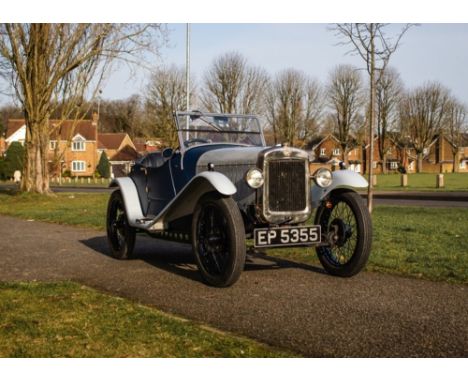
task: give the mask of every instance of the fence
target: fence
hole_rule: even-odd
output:
[[[82,177],[62,177],[60,180],[60,177],[53,177],[49,180],[51,184],[74,185],[103,185],[107,186],[111,182],[112,178],[104,178]]]

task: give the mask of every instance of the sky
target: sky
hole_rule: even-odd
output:
[[[241,53],[251,65],[263,67],[272,75],[286,68],[298,69],[325,84],[330,71],[335,65],[349,63],[362,68],[363,63],[361,58],[347,54],[349,47],[339,45],[340,40],[330,28],[331,24],[193,24],[191,24],[191,73],[200,84],[204,73],[215,58],[227,52],[235,51]],[[401,45],[391,58],[390,65],[397,69],[406,87],[410,89],[423,84],[427,81],[438,81],[450,89],[455,96],[468,105],[468,24],[419,24],[408,31],[402,39]],[[126,67],[119,67],[109,78],[103,89],[102,97],[108,99],[120,99],[144,92],[149,72],[139,68],[136,75],[131,75]],[[174,64],[185,67],[185,46],[186,24],[167,24],[169,43],[162,48],[160,57],[151,63],[156,67]],[[403,25],[391,24],[389,33],[397,33]],[[2,97],[0,103],[8,102],[8,98]]]
[[[298,69],[323,83],[327,81],[330,70],[336,65],[348,63],[362,68],[363,64],[362,58],[347,54],[349,47],[339,45],[340,40],[330,28],[331,24],[191,24],[191,72],[199,82],[215,57],[234,50],[244,55],[250,65],[263,67],[272,75],[286,68]],[[391,58],[390,65],[397,69],[406,87],[411,88],[421,85],[428,81],[438,81],[450,89],[455,96],[468,105],[468,24],[421,24],[411,28],[402,39],[401,45]],[[103,91],[103,98],[124,98],[143,90],[147,79],[145,72],[129,78],[128,71],[122,68],[112,75]],[[153,64],[157,66],[176,64],[185,67],[185,46],[186,24],[168,24],[169,34],[169,44],[161,49],[161,57]],[[391,24],[389,33],[398,32],[402,25]]]

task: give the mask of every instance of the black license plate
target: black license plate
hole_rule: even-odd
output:
[[[321,242],[321,228],[318,224],[314,226],[284,227],[276,228],[262,228],[254,230],[254,247],[273,247],[290,246],[313,245]]]

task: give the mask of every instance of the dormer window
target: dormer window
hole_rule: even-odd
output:
[[[339,156],[340,154],[340,150],[339,148],[335,148],[334,150],[333,148],[333,155],[335,156]]]
[[[320,156],[325,156],[326,155],[325,152],[326,149],[325,148],[321,148],[320,151]]]
[[[85,151],[85,140],[82,136],[78,135],[74,138],[73,137],[72,146],[72,151]]]

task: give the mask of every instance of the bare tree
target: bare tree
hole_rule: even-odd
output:
[[[330,74],[329,81],[327,88],[327,96],[330,107],[332,111],[334,131],[337,138],[340,142],[342,149],[342,159],[346,162],[348,153],[353,141],[353,132],[357,131],[359,127],[360,116],[362,112],[363,101],[362,86],[362,80],[358,70],[354,67],[349,65],[340,65],[333,70]]]
[[[321,95],[322,91],[318,82],[309,79],[301,72],[294,69],[288,69],[279,73],[274,80],[270,83],[266,101],[267,107],[267,117],[269,124],[273,130],[275,139],[275,143],[279,141],[288,143],[290,145],[295,145],[298,140],[304,141],[316,131],[323,107]]]
[[[244,81],[242,85],[242,91],[240,97],[240,114],[263,114],[265,110],[265,93],[268,86],[269,77],[265,70],[259,67],[247,67],[245,72]]]
[[[465,133],[466,127],[465,120],[467,111],[465,105],[461,104],[458,100],[453,97],[451,97],[447,103],[446,107],[446,111],[444,125],[444,132],[449,139],[452,144],[451,149],[453,161],[453,165],[452,172],[456,172],[456,167],[457,155],[462,144],[463,136],[464,131]]]
[[[126,99],[116,100],[103,100],[100,105],[99,128],[101,132],[125,132],[132,138],[142,135],[144,133],[143,128],[143,111],[142,100],[140,96],[135,94]]]
[[[213,112],[218,111],[224,113],[234,113],[238,111],[238,104],[242,90],[242,86],[244,81],[246,62],[245,58],[239,53],[234,52],[222,55],[214,60],[210,69],[205,73],[204,80],[204,88],[202,92],[202,101],[207,110]]]
[[[170,67],[157,70],[151,76],[146,92],[145,100],[146,130],[147,134],[160,137],[167,145],[172,146],[176,144],[177,140],[177,136],[173,126],[173,111],[185,109],[186,94],[185,73],[185,69],[172,66]],[[192,84],[191,97],[195,94],[194,87]]]
[[[63,119],[72,118],[76,120],[82,117],[81,106],[87,96],[94,97],[111,65],[117,58],[131,64],[136,63],[138,54],[150,50],[155,51],[157,47],[157,36],[161,31],[161,26],[150,24],[143,25],[133,24],[1,24],[0,29],[0,53],[2,74],[8,78],[23,108],[26,124],[26,155],[21,190],[42,193],[50,193],[47,156],[49,137],[56,132],[49,127],[49,119],[59,104],[62,108]],[[60,124],[52,128],[59,129]]]
[[[374,149],[375,105],[376,97],[376,86],[387,66],[391,56],[397,49],[401,39],[406,32],[412,25],[407,23],[398,34],[392,38],[387,35],[386,31],[388,24],[374,23],[365,24],[363,23],[356,23],[354,24],[336,24],[335,30],[346,39],[345,44],[351,45],[351,52],[360,56],[365,63],[367,71],[369,75],[369,132],[368,136],[370,141],[370,157],[372,162]],[[372,188],[372,184],[373,166],[369,166],[369,183],[367,199],[369,211],[372,212],[373,193]]]
[[[318,133],[322,119],[322,115],[324,106],[324,91],[320,83],[314,79],[307,79],[304,85],[304,111],[302,129],[300,129],[299,138],[304,141],[311,139],[314,135]]]
[[[263,112],[263,105],[264,95],[268,82],[268,76],[264,69],[257,67],[252,67],[248,65],[246,59],[239,53],[234,52],[225,54],[215,59],[211,67],[204,75],[204,82],[201,97],[202,104],[207,110],[212,112],[233,113],[249,114],[254,113],[259,114]]]
[[[417,157],[417,172],[422,172],[422,160],[429,145],[433,140],[436,134],[442,133],[443,124],[446,118],[449,96],[449,91],[438,83],[429,83],[408,93],[402,100],[400,104],[400,122],[402,131],[404,135],[408,136],[411,146],[415,150]]]
[[[400,77],[397,71],[392,68],[387,68],[376,85],[376,115],[378,143],[378,150],[383,173],[387,173],[387,157],[389,153],[389,148],[391,147],[388,143],[388,132],[394,128],[397,122],[398,116],[398,105],[402,95],[403,87]]]

